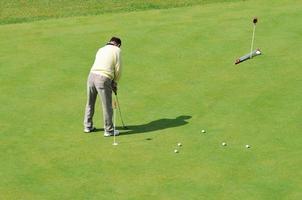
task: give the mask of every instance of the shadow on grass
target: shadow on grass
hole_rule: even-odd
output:
[[[118,129],[123,130],[127,130],[122,132],[121,131],[121,136],[126,135],[133,134],[137,134],[142,133],[151,132],[159,130],[181,126],[188,124],[189,122],[185,121],[193,117],[185,115],[184,115],[180,116],[175,118],[169,119],[166,118],[153,121],[150,122],[146,124],[136,125],[126,125],[127,127],[127,129],[123,129],[122,127],[118,127]]]

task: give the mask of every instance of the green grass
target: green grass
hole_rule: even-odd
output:
[[[0,93],[0,159],[0,199],[204,199],[266,199],[301,199],[301,147],[302,83],[301,56],[302,8],[299,0],[290,0],[278,2],[254,0],[245,2],[219,3],[178,8],[133,12],[109,13],[97,16],[78,17],[0,26]],[[120,36],[122,40],[124,70],[119,89],[119,98],[125,122],[132,129],[118,137],[119,147],[112,146],[112,138],[104,138],[102,130],[88,136],[82,133],[83,112],[86,101],[86,79],[96,52],[112,35]],[[236,58],[249,52],[252,29],[251,18],[258,15],[259,20],[256,31],[255,46],[262,49],[263,55],[235,66],[234,62]],[[101,107],[97,105],[95,123],[98,128],[102,127]],[[173,152],[178,141],[183,143],[179,155]],[[190,116],[186,123],[177,118],[184,115]],[[244,144],[251,144],[251,149],[245,149]],[[224,141],[229,144],[225,148],[220,145]],[[201,129],[207,129],[207,134],[201,134]]]
[[[228,2],[241,1],[239,0],[166,0],[164,1],[158,0],[106,0],[107,1],[99,0],[51,0],[3,0],[0,3],[0,24],[5,24],[27,22],[48,19],[74,16],[97,15],[102,13],[106,13],[125,12],[141,10],[158,9],[168,8],[189,6],[196,5],[201,5],[218,2]]]

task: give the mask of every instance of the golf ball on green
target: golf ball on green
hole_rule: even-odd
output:
[[[183,145],[180,143],[176,144],[180,147]]]
[[[207,131],[203,130],[200,132],[204,133]]]
[[[224,142],[223,141],[222,146],[227,146],[226,142]]]
[[[176,148],[174,151],[174,153],[178,153],[179,152]]]
[[[250,148],[250,145],[245,145],[246,148]]]

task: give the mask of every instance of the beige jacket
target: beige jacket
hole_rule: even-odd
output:
[[[118,82],[121,76],[121,50],[119,47],[112,45],[107,45],[99,49],[96,55],[94,63],[91,69],[91,72],[94,73],[100,74],[107,77],[116,82]]]

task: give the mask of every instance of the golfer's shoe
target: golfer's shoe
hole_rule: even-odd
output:
[[[95,131],[97,129],[94,127],[90,128],[84,128],[84,133],[89,133]]]
[[[119,131],[117,130],[115,130],[111,132],[106,132],[104,133],[104,137],[106,137],[115,136],[113,135],[118,136],[119,135]]]

